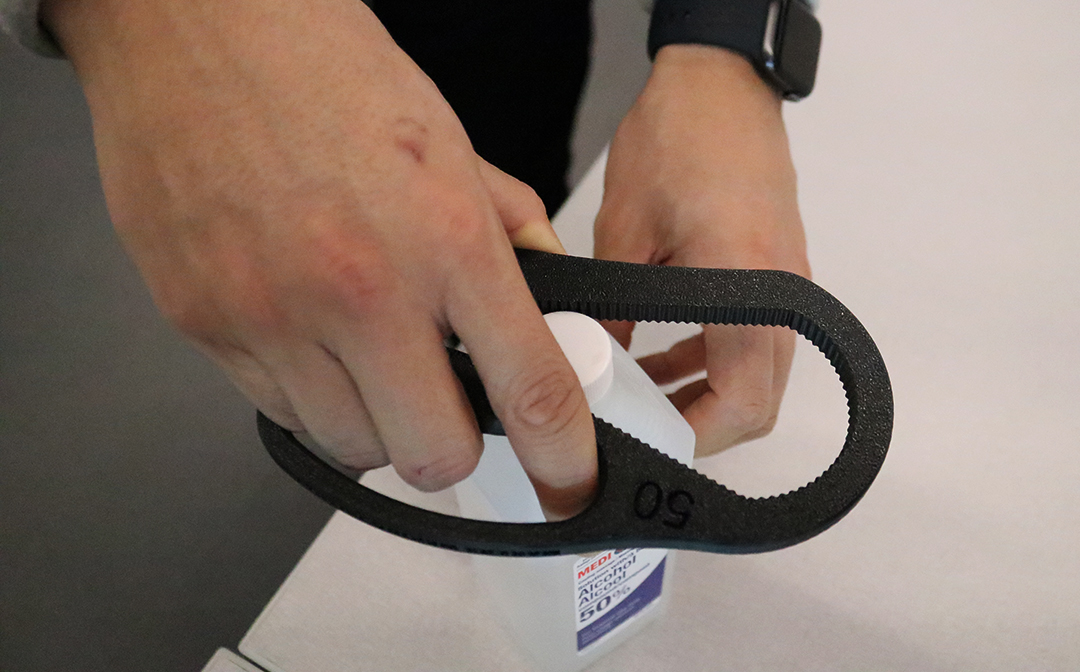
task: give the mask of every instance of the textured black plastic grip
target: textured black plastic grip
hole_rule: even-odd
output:
[[[460,518],[413,507],[362,486],[318,459],[288,432],[259,414],[259,434],[274,459],[301,484],[340,510],[381,529],[420,542],[466,552],[502,555],[553,555],[629,547],[670,547],[722,553],[750,553],[782,548],[814,536],[836,522],[860,500],[881,468],[891,436],[893,406],[891,389],[884,363],[870,336],[854,316],[832,296],[803,277],[779,271],[694,269],[637,265],[522,251],[517,255],[524,275],[542,311],[573,310],[599,319],[788,326],[806,337],[824,353],[839,375],[848,398],[849,420],[846,442],[832,465],[817,479],[796,491],[767,498],[746,498],[671,459],[599,419],[595,419],[600,474],[597,498],[585,511],[570,520],[554,523],[498,523]],[[482,428],[499,429],[470,363],[458,353],[450,360],[464,383]]]

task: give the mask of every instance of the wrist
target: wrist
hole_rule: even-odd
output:
[[[741,55],[721,47],[687,44],[672,44],[658,50],[646,88],[646,94],[659,97],[676,96],[718,113],[725,110],[732,114],[781,123],[782,98],[773,88],[763,81],[751,63]]]
[[[647,156],[659,168],[660,181],[675,191],[714,191],[716,181],[725,185],[742,185],[746,193],[761,193],[764,189],[785,193],[794,180],[787,137],[782,114],[782,99],[741,55],[717,47],[696,45],[669,45],[659,51],[646,87],[620,127],[612,146],[612,157]]]

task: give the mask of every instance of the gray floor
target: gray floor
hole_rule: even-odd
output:
[[[68,63],[37,58],[0,37],[0,671],[198,670],[217,646],[235,644],[328,517],[330,511],[277,470],[256,442],[252,408],[219,373],[166,327],[112,234],[97,178],[88,113]],[[576,176],[607,140],[647,74],[643,37],[647,18],[635,0],[606,0],[597,4],[596,57],[575,140]]]

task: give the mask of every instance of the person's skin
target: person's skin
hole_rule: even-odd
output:
[[[596,458],[591,419],[577,380],[542,319],[516,266],[512,245],[562,251],[538,198],[529,188],[482,161],[436,88],[394,44],[370,11],[357,0],[46,0],[42,15],[75,67],[90,107],[104,191],[114,225],[167,319],[214,361],[265,414],[289,429],[307,432],[340,462],[359,471],[391,463],[406,482],[429,491],[449,486],[472,472],[483,446],[471,413],[442,348],[445,337],[456,332],[473,357],[497,413],[550,518],[569,516],[585,507],[596,487]],[[742,59],[700,55],[679,57],[682,46],[662,50],[648,87],[622,126],[612,150],[604,209],[597,224],[602,256],[645,261],[782,267],[806,271],[789,157],[770,152],[784,133],[775,96],[767,102],[749,84]],[[719,338],[709,344],[710,383],[719,394],[770,385],[768,404],[778,403],[787,364],[783,356],[765,357],[758,339],[742,347],[737,339]],[[760,397],[735,395],[751,412],[733,412],[706,393],[686,414],[710,443],[730,416],[739,419],[741,437],[753,419],[769,424]],[[715,107],[715,96],[698,91],[704,81],[734,86],[730,95],[747,102]],[[710,159],[694,133],[720,131],[707,145],[721,151]],[[771,146],[756,163],[778,162],[779,172],[753,165],[759,141]],[[698,188],[671,182],[678,169],[693,173]],[[666,358],[670,375],[691,369],[680,357]],[[715,354],[732,353],[735,363],[714,364]]]
[[[744,58],[723,49],[693,45],[669,45],[658,52],[648,84],[616,133],[608,158],[603,204],[595,225],[596,257],[633,262],[719,268],[780,269],[810,277],[804,233],[797,206],[796,181],[781,112],[781,100]],[[795,334],[785,328],[706,326],[701,334],[677,344],[668,351],[643,358],[639,363],[661,385],[705,371],[707,377],[682,387],[670,397],[696,431],[698,456],[709,455],[768,433],[774,426],[791,365]],[[629,345],[633,324],[615,323],[607,325],[624,347]]]
[[[504,427],[551,516],[566,516],[583,508],[595,488],[596,460],[591,417],[575,375],[556,344],[520,275],[511,243],[559,250],[542,204],[530,189],[478,159],[454,114],[433,86],[358,0],[57,0],[44,5],[45,19],[74,65],[89,104],[104,191],[114,225],[164,314],[227,374],[264,413],[287,428],[306,431],[340,462],[359,471],[392,463],[405,481],[426,491],[447,487],[470,474],[483,448],[479,431],[443,348],[444,338],[455,332],[469,350]]]

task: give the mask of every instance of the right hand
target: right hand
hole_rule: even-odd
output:
[[[483,448],[475,421],[442,347],[446,335],[456,332],[471,354],[494,406],[550,517],[566,517],[585,507],[595,487],[596,457],[591,419],[580,386],[540,315],[516,264],[511,244],[561,252],[540,201],[530,189],[477,158],[458,120],[432,84],[391,39],[359,0],[243,0],[197,4],[183,0],[53,0],[45,6],[45,17],[76,68],[90,105],[104,190],[114,225],[163,313],[226,373],[265,414],[288,429],[307,432],[340,462],[360,471],[392,463],[404,480],[425,491],[445,488],[471,473]]]

